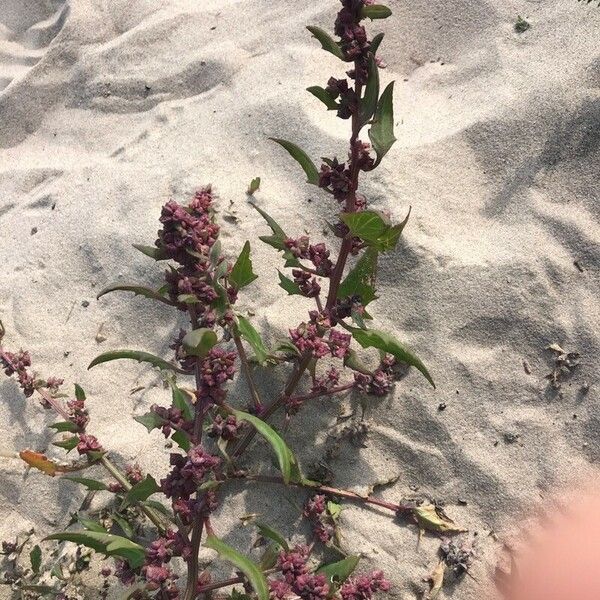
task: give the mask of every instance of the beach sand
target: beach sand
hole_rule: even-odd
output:
[[[415,350],[437,381],[436,391],[413,369],[388,400],[365,402],[368,433],[362,449],[344,441],[329,462],[339,486],[366,492],[370,484],[398,478],[378,494],[391,501],[419,497],[444,502],[449,515],[476,540],[477,557],[469,577],[446,587],[440,598],[459,600],[491,598],[491,578],[507,544],[518,544],[540,513],[562,510],[556,499],[563,488],[597,479],[600,454],[600,411],[597,400],[600,341],[600,49],[600,8],[570,0],[450,0],[443,2],[389,0],[394,17],[368,25],[371,32],[385,31],[383,82],[395,80],[396,143],[378,170],[363,177],[362,189],[372,206],[400,222],[412,206],[411,217],[397,249],[381,258],[378,301],[371,306],[379,328],[389,330]],[[81,384],[88,393],[93,431],[118,461],[137,461],[158,478],[164,474],[167,451],[160,433],[149,434],[131,418],[168,399],[156,372],[135,362],[116,362],[85,371],[93,356],[113,348],[137,348],[170,358],[169,344],[181,324],[167,307],[121,293],[95,300],[97,292],[111,282],[140,282],[160,286],[161,268],[130,246],[155,242],[160,207],[170,198],[184,202],[200,186],[213,182],[220,196],[224,247],[233,258],[250,238],[257,280],[242,296],[240,307],[255,313],[254,322],[271,342],[305,318],[308,302],[288,297],[275,283],[282,259],[256,237],[269,231],[244,194],[254,176],[263,180],[255,201],[295,236],[309,231],[316,241],[336,208],[328,196],[305,184],[301,170],[268,136],[293,140],[315,158],[347,153],[348,128],[305,90],[343,72],[337,59],[323,52],[304,27],[311,23],[330,30],[338,4],[333,0],[202,0],[0,0],[0,316],[7,330],[5,346],[29,348],[38,372]],[[417,528],[392,521],[388,514],[348,504],[341,517],[344,550],[365,556],[361,569],[382,568],[393,583],[391,598],[420,598],[424,579],[436,564],[439,539],[426,534],[417,548]],[[35,539],[66,525],[85,495],[73,484],[26,471],[19,460],[0,461],[0,539],[35,527]],[[244,550],[253,539],[252,527],[242,528],[238,516],[256,512],[288,534],[297,529],[301,492],[240,487],[214,517],[218,534]],[[63,457],[45,427],[52,417],[6,378],[0,382],[0,450],[5,453],[30,448]],[[324,459],[338,415],[361,414],[360,403],[317,401],[293,420],[286,436],[306,468]],[[550,343],[580,354],[580,363],[556,391],[546,377],[555,365]],[[264,392],[271,397],[286,374],[280,369],[273,380],[261,374]],[[518,14],[532,25],[526,32],[514,31]],[[231,397],[244,399],[245,386],[235,383]]]

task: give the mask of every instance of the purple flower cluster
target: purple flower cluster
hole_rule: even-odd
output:
[[[296,239],[289,238],[284,241],[286,248],[297,258],[310,261],[314,265],[314,269],[317,275],[325,277],[329,277],[333,270],[333,264],[330,258],[330,252],[324,243],[310,244],[308,236],[302,236]]]
[[[81,433],[83,434],[79,434],[79,440],[76,449],[80,455],[85,455],[91,452],[102,452],[103,448],[95,436],[88,434]]]
[[[85,406],[85,400],[71,400],[66,402],[69,415],[69,420],[73,422],[79,429],[83,431],[89,422],[89,417],[88,412]]]
[[[387,592],[391,587],[389,581],[385,579],[384,573],[378,570],[366,575],[350,578],[341,586],[340,593],[342,600],[370,600],[373,596],[373,594],[380,591]]]
[[[305,546],[297,546],[288,552],[282,551],[278,557],[277,568],[284,578],[273,580],[269,582],[271,597],[278,600],[295,596],[299,597],[305,600],[324,600],[329,592],[329,586],[325,576],[310,573],[307,564],[309,549]]]
[[[319,174],[319,179],[318,183],[320,187],[329,191],[333,195],[335,199],[341,202],[345,201],[352,187],[351,173],[347,163],[339,163],[337,159],[332,160],[322,164]]]
[[[292,342],[302,354],[309,353],[315,358],[322,358],[330,353],[329,345],[324,341],[319,333],[318,327],[313,323],[302,323],[296,328],[290,330],[290,337]]]
[[[7,376],[11,376],[16,375],[19,384],[23,392],[26,397],[31,397],[36,389],[45,388],[52,394],[56,394],[63,383],[63,380],[52,376],[45,381],[36,379],[34,374],[28,369],[31,367],[31,360],[29,352],[21,350],[15,353],[0,350],[0,364]],[[50,408],[49,404],[42,398],[41,403],[45,408]]]
[[[166,496],[170,498],[177,499],[182,498],[186,499],[196,492],[198,486],[202,482],[206,475],[214,471],[220,464],[220,459],[206,452],[202,446],[198,445],[190,449],[187,456],[176,453],[170,454],[170,463],[173,467],[171,471],[165,479],[161,480],[161,486]]]
[[[186,420],[181,410],[175,407],[162,407],[155,404],[151,406],[150,411],[160,417],[164,422],[161,429],[165,437],[169,437],[173,430],[181,430],[191,434],[193,429],[193,422],[189,420]]]
[[[312,276],[310,272],[305,271],[301,269],[293,269],[292,274],[294,278],[294,281],[298,286],[300,290],[305,297],[312,298],[319,296],[321,289],[316,277]]]
[[[228,441],[233,440],[236,436],[238,431],[239,425],[235,416],[231,415],[224,417],[220,415],[216,415],[214,418],[212,427],[208,435],[214,438],[221,438]]]
[[[332,523],[331,518],[326,509],[326,496],[319,494],[307,500],[304,506],[303,512],[303,516],[307,518],[311,521],[313,528],[313,532],[321,542],[327,544],[332,540],[335,534],[335,529]]]
[[[393,387],[394,379],[394,373],[393,368],[396,362],[394,358],[386,356],[381,362],[379,367],[372,375],[356,372],[354,376],[356,388],[367,394],[382,397],[388,394]]]
[[[335,329],[331,329],[329,332],[329,343],[332,356],[338,358],[343,359],[349,354],[350,350],[351,335],[342,333]]]
[[[325,393],[329,391],[335,387],[339,382],[341,374],[339,370],[334,367],[330,367],[323,377],[316,377],[313,379],[311,391],[319,393]]]

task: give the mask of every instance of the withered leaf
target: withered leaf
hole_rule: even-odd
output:
[[[440,533],[444,533],[453,534],[466,532],[467,530],[459,526],[451,519],[447,516],[442,508],[433,504],[429,503],[412,508],[412,513],[417,521],[418,525],[422,531],[430,531]]]
[[[429,576],[427,580],[430,584],[430,589],[428,593],[424,596],[424,600],[435,600],[438,596],[442,588],[444,580],[444,576],[446,569],[446,565],[444,561],[440,561],[436,567]]]

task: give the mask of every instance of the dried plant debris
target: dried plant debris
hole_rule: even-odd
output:
[[[443,587],[445,579],[449,576],[453,577],[458,580],[468,573],[475,557],[474,546],[464,540],[460,543],[454,540],[448,538],[444,538],[439,549],[439,562],[433,570],[425,580],[429,584],[430,588],[424,595],[423,600],[433,600],[438,597]]]
[[[550,386],[556,390],[560,390],[563,382],[571,376],[573,372],[579,364],[580,360],[580,354],[576,352],[569,352],[565,350],[558,344],[554,343],[545,348],[554,354],[554,365],[552,370],[546,377],[550,382]]]

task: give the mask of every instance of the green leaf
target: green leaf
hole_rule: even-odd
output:
[[[199,328],[187,333],[182,340],[182,344],[187,354],[193,356],[202,357],[206,356],[212,347],[217,343],[218,339],[216,334],[213,330],[206,328]]]
[[[279,285],[286,291],[287,291],[289,295],[303,295],[301,291],[299,286],[292,280],[278,271],[280,281]]]
[[[322,102],[324,103],[328,110],[337,110],[339,107],[339,105],[329,92],[325,88],[318,86],[312,86],[306,89],[309,92]]]
[[[103,533],[108,533],[107,529],[99,523],[90,519],[82,517],[78,517],[77,519],[79,523],[84,526],[86,530]]]
[[[171,435],[171,439],[181,448],[186,452],[191,448],[191,443],[189,438],[186,434],[181,431],[176,431]]]
[[[191,420],[193,416],[192,408],[189,403],[187,399],[187,394],[182,390],[176,386],[174,382],[170,382],[172,390],[172,403],[174,407],[182,411],[183,416],[187,420]]]
[[[361,14],[363,18],[368,18],[372,20],[379,19],[385,19],[391,16],[392,12],[387,6],[374,4],[375,5],[365,5],[362,9]]]
[[[41,549],[39,545],[35,545],[30,553],[30,559],[32,570],[36,575],[38,573],[41,565],[42,557],[42,553]]]
[[[377,108],[379,96],[380,81],[379,80],[379,69],[375,60],[374,56],[371,56],[369,61],[368,70],[368,76],[364,96],[361,100],[361,108],[360,115],[361,123],[364,124],[368,122],[374,114]]]
[[[288,267],[300,266],[300,263],[288,249],[285,245],[285,241],[288,237],[281,227],[271,216],[254,204],[251,204],[267,222],[273,233],[273,236],[259,236],[260,240],[270,245],[278,250],[283,251],[283,255],[286,260],[285,266]]]
[[[82,532],[64,532],[53,534],[44,539],[49,540],[67,541],[83,545],[108,556],[118,556],[124,558],[133,569],[139,567],[143,564],[145,557],[144,549],[139,545],[126,538],[106,533],[90,531]]]
[[[270,539],[286,551],[289,551],[289,546],[283,535],[270,526],[262,522],[256,522],[255,524],[259,531],[262,537]]]
[[[229,275],[229,281],[236,290],[239,290],[253,282],[258,276],[252,271],[252,263],[250,257],[250,242],[246,241],[240,254]]]
[[[376,35],[375,35],[372,40],[370,46],[370,50],[373,55],[377,55],[376,54],[381,43],[384,37],[384,33],[380,33]]]
[[[319,27],[313,26],[307,26],[308,31],[320,42],[323,49],[332,54],[341,60],[346,60],[339,45],[329,34]]]
[[[269,600],[269,590],[267,580],[257,565],[218,538],[213,534],[207,536],[204,546],[214,550],[218,553],[221,558],[231,563],[245,575],[257,595],[259,600]]]
[[[264,344],[260,335],[249,320],[241,315],[237,315],[237,328],[241,337],[249,343],[254,351],[257,360],[261,365],[265,364],[268,356],[268,352]]]
[[[78,401],[85,401],[86,399],[86,395],[84,391],[80,385],[79,384],[75,384],[74,386],[75,390],[75,396]]]
[[[117,523],[126,536],[129,538],[133,537],[134,533],[133,529],[130,523],[126,519],[119,515],[113,514],[112,516],[113,520]]]
[[[334,521],[338,519],[341,514],[343,507],[338,503],[332,501],[328,501],[326,507],[327,505],[327,511]]]
[[[134,502],[147,500],[151,495],[157,492],[161,489],[151,475],[147,475],[145,479],[135,484],[125,495],[121,509],[126,505]]]
[[[306,153],[296,145],[283,139],[275,138],[269,138],[283,147],[300,165],[306,174],[307,176],[307,181],[309,184],[318,185],[319,173],[314,163]]]
[[[142,415],[134,417],[134,420],[146,427],[147,431],[150,432],[155,429],[161,428],[165,423],[164,419],[163,419],[153,412],[149,412]]]
[[[248,195],[252,195],[257,191],[259,190],[261,182],[261,177],[257,177],[253,179],[252,180],[248,188],[247,193]]]
[[[349,556],[340,561],[322,566],[316,572],[325,576],[330,584],[335,582],[339,584],[344,582],[354,571],[360,559],[358,556]]]
[[[358,237],[370,245],[381,251],[387,251],[395,247],[410,215],[410,209],[407,216],[403,222],[393,226],[389,223],[389,219],[380,212],[372,210],[352,213],[341,213],[340,218],[349,228],[352,235]]]
[[[362,255],[354,267],[348,274],[341,284],[338,293],[338,298],[346,298],[350,296],[356,295],[360,296],[362,305],[366,306],[371,302],[377,298],[373,284],[377,268],[378,252],[376,248],[368,247]]]
[[[54,429],[58,432],[75,432],[79,431],[78,426],[74,423],[70,421],[63,422],[58,422],[48,426]]]
[[[374,122],[369,131],[369,136],[373,147],[377,155],[376,166],[390,149],[396,140],[394,133],[393,94],[393,90],[394,82],[391,82],[385,89],[379,100],[376,112],[375,111]]]
[[[391,354],[401,361],[413,366],[420,371],[433,387],[437,387],[427,369],[420,359],[415,356],[412,352],[405,347],[393,336],[387,333],[372,329],[366,330],[347,326],[347,328],[352,334],[355,340],[364,348],[372,347],[380,349],[387,353]]]
[[[65,449],[69,452],[75,448],[79,442],[79,438],[76,436],[73,436],[57,442],[53,442],[53,445]]]
[[[169,258],[167,254],[163,249],[152,246],[148,246],[136,244],[133,244],[133,247],[141,252],[145,255],[157,261],[167,260]]]
[[[373,375],[373,371],[366,366],[360,359],[357,354],[352,348],[349,352],[345,357],[343,362],[344,366],[349,368],[355,371],[368,375]]]
[[[88,370],[102,363],[122,359],[131,359],[140,362],[146,362],[162,370],[169,370],[181,373],[186,373],[177,366],[149,353],[143,351],[127,350],[114,350],[102,354],[98,356],[92,361],[88,367]]]
[[[284,483],[303,481],[296,458],[285,442],[277,432],[268,424],[256,416],[240,411],[234,410],[233,412],[238,420],[250,423],[267,442],[271,445],[276,455],[283,477]]]
[[[84,486],[89,490],[107,490],[108,486],[102,482],[93,479],[74,477],[63,477],[63,479],[69,480]]]
[[[113,284],[103,289],[97,296],[98,299],[107,294],[114,291],[125,291],[134,293],[134,295],[139,295],[151,299],[157,300],[168,305],[172,306],[176,305],[171,300],[160,293],[159,292],[143,286],[124,284]]]

